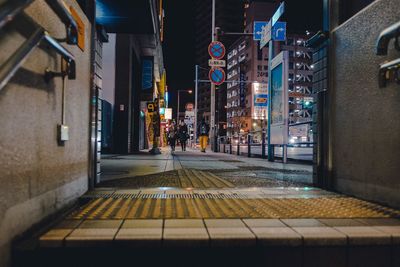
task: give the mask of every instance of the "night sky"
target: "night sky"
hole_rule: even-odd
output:
[[[194,38],[195,34],[194,23],[194,0],[164,0],[165,16],[165,39],[163,45],[164,52],[165,66],[167,73],[167,82],[170,93],[170,107],[177,108],[177,97],[176,90],[194,89]],[[293,32],[305,33],[305,30],[316,31],[322,28],[322,0],[309,0],[305,1],[295,0],[288,0],[286,3],[286,13],[284,18],[288,23],[288,31]],[[180,107],[183,111],[184,104],[189,101],[194,101],[194,95],[189,95],[181,92],[181,100]],[[209,1],[211,6],[211,0],[201,0],[204,1]]]
[[[194,37],[194,0],[164,0],[165,4],[165,37],[163,45],[165,64],[167,75],[167,83],[170,94],[170,102],[169,106],[175,109],[177,106],[177,97],[176,90],[181,90],[194,89],[194,81],[195,77],[194,68],[194,48],[195,44]],[[194,94],[190,95],[182,92],[180,94],[180,110],[183,110],[186,102],[191,101],[194,103]]]

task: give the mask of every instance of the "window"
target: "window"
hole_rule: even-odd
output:
[[[227,68],[228,70],[233,67],[237,64],[237,60],[233,59],[235,60],[233,60],[230,62],[228,64]]]
[[[239,45],[238,50],[239,51],[240,51],[246,48],[246,42],[244,41]]]
[[[264,68],[260,65],[258,65],[257,68],[258,71],[262,71],[263,69]]]
[[[230,52],[229,53],[227,59],[228,57],[228,60],[237,54],[237,50],[235,49]]]

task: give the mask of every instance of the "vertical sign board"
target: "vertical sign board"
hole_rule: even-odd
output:
[[[260,49],[261,49],[268,44],[268,43],[271,39],[271,32],[272,30],[271,21],[264,26],[263,25],[262,30],[260,44]]]
[[[252,118],[255,119],[266,119],[267,110],[268,104],[268,87],[266,83],[253,83],[253,103]]]
[[[288,109],[288,62],[289,58],[288,51],[283,51],[273,59],[271,63],[271,139],[271,144],[278,145],[284,145],[288,143],[288,118],[289,114]]]
[[[77,24],[78,35],[77,44],[79,48],[83,51],[84,51],[85,45],[85,27],[84,23],[80,17],[77,11],[71,6],[70,7],[70,12]]]
[[[166,108],[165,111],[165,119],[167,120],[171,120],[172,118],[172,108]]]
[[[153,59],[151,58],[143,58],[142,61],[142,90],[146,90],[154,88],[153,87]]]
[[[285,11],[285,2],[282,2],[278,8],[275,12],[272,18],[271,19],[271,25],[272,23],[271,27],[275,25],[275,24],[283,14]]]

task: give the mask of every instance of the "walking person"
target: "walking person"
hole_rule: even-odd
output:
[[[176,140],[177,134],[176,129],[174,124],[172,124],[169,131],[168,137],[170,146],[172,151],[175,151]]]
[[[179,139],[182,149],[182,151],[186,151],[186,142],[188,138],[188,128],[184,121],[181,121],[181,123],[179,129]]]
[[[208,144],[209,130],[210,128],[208,124],[205,120],[205,118],[204,117],[198,127],[197,131],[198,135],[200,138],[200,142],[201,152],[205,153],[206,152],[207,142]]]

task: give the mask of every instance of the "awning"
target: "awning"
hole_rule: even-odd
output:
[[[96,22],[104,27],[108,33],[146,34],[154,34],[156,27],[155,23],[158,19],[156,9],[154,5],[155,1],[151,0],[96,0]]]

